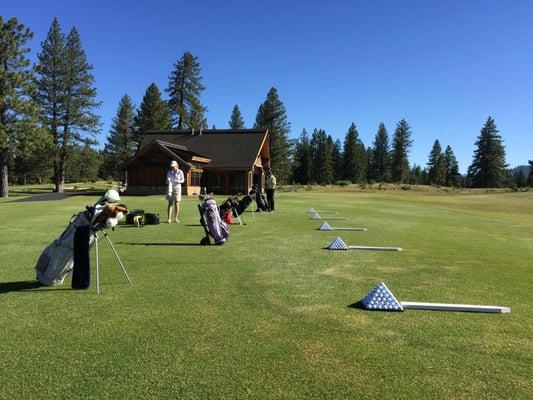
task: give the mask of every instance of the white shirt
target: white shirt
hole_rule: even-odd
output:
[[[184,181],[184,178],[183,171],[179,169],[176,171],[170,170],[167,174],[167,181],[169,192],[176,191],[181,189],[181,185]]]

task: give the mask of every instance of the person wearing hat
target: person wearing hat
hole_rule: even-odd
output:
[[[181,185],[184,181],[184,175],[182,170],[180,170],[177,161],[172,160],[170,164],[171,169],[168,172],[166,182],[167,180],[168,190],[167,194],[168,206],[167,210],[168,218],[168,223],[171,223],[172,208],[174,205],[175,215],[175,222],[179,224],[179,216],[181,196]]]
[[[275,209],[274,199],[274,195],[277,184],[276,178],[273,174],[271,169],[268,169],[266,173],[265,187],[267,196],[267,201],[270,208],[270,211],[274,211]]]

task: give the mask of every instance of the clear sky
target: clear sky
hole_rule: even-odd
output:
[[[451,145],[458,159],[461,172],[465,172],[472,159],[475,139],[488,116],[493,116],[504,140],[508,163],[513,167],[533,158],[533,1],[454,0],[326,1],[234,1],[230,0],[174,1],[93,0],[85,1],[0,0],[0,13],[5,19],[15,16],[33,31],[32,56],[33,61],[53,19],[57,16],[65,33],[76,25],[94,72],[101,107],[102,131],[98,139],[104,143],[120,98],[127,93],[138,106],[151,81],[165,90],[174,63],[187,50],[200,58],[205,89],[201,102],[208,107],[207,119],[210,127],[226,128],[234,104],[239,105],[247,126],[252,127],[258,107],[272,86],[277,88],[292,126],[291,137],[297,137],[303,129],[323,128],[334,137],[342,140],[351,122],[355,122],[365,146],[371,145],[379,123],[384,122],[391,136],[397,121],[404,117],[412,126],[414,143],[410,156],[411,162],[424,166],[435,138],[439,139],[442,146]]]

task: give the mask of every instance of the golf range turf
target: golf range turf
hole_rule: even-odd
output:
[[[194,197],[183,199],[181,223],[119,228],[109,233],[134,284],[127,284],[109,246],[103,240],[100,246],[100,297],[95,294],[94,267],[92,286],[88,291],[71,291],[69,276],[61,287],[33,287],[33,268],[42,250],[65,229],[71,216],[96,200],[97,196],[76,196],[57,201],[35,202],[0,202],[0,351],[3,367],[0,376],[0,398],[48,399],[63,398],[126,399],[229,398],[427,399],[431,398],[522,399],[533,398],[533,320],[533,282],[531,274],[533,259],[533,192],[521,193],[456,195],[395,192],[317,192],[277,193],[276,213],[244,213],[245,226],[231,225],[229,242],[223,246],[198,246],[203,234]],[[510,306],[511,314],[479,314],[407,310],[401,313],[366,311],[350,307],[380,281],[386,282],[399,301],[415,301]],[[323,232],[316,230],[322,221],[311,220],[307,208],[335,210],[349,221],[335,221],[335,226],[368,227],[368,232]],[[323,249],[338,234],[348,245],[399,246],[404,252],[332,251]],[[164,215],[166,204],[162,196],[126,196],[122,199],[130,209],[139,208]]]

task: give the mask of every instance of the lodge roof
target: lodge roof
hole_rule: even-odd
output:
[[[260,153],[269,131],[262,129],[243,129],[239,130],[223,129],[213,129],[198,131],[188,130],[158,131],[144,133],[142,142],[139,148],[138,153],[142,152],[143,148],[156,140],[160,143],[164,143],[168,149],[173,145],[178,147],[182,150],[191,152],[201,157],[207,158],[211,160],[205,167],[211,169],[219,168],[246,169],[253,166],[257,157]]]

